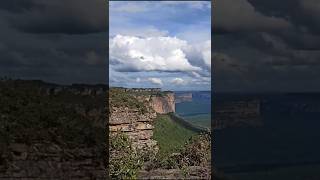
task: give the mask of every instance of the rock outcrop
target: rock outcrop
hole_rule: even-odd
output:
[[[106,179],[107,175],[105,167],[106,163],[105,154],[105,128],[106,128],[103,98],[105,93],[102,86],[92,86],[92,89],[86,85],[74,87],[51,84],[40,81],[20,80],[4,80],[0,82],[0,123],[2,127],[0,131],[0,179]]]
[[[94,148],[82,148],[80,147],[72,149],[65,149],[53,143],[34,143],[31,145],[27,145],[23,143],[12,143],[6,150],[1,153],[0,160],[0,179],[76,179],[99,179],[103,180],[107,178],[104,165],[96,156],[97,152],[95,152]]]
[[[152,140],[153,130],[154,127],[151,124],[155,117],[156,119],[156,112],[152,111],[141,114],[137,109],[131,109],[127,107],[117,108],[113,107],[110,113],[109,124],[109,132],[111,133],[122,132],[126,134],[133,142],[133,147],[138,149],[149,148],[155,148],[156,144],[156,141]]]
[[[175,112],[175,100],[174,93],[166,93],[165,95],[159,96],[151,96],[150,101],[150,105],[157,113],[162,114],[166,114],[171,112]]]
[[[256,100],[253,100],[249,101],[231,101],[216,103],[213,109],[214,110],[213,127],[213,128],[218,129],[232,127],[234,127],[261,126],[263,122],[262,122],[260,110],[260,101]]]
[[[156,145],[156,141],[152,139],[153,133],[153,129],[152,122],[157,117],[157,113],[162,114],[170,113],[171,112],[175,112],[175,102],[174,93],[170,92],[162,92],[158,89],[146,88],[148,89],[140,89],[114,88],[110,90],[109,97],[109,106],[110,110],[109,119],[109,129],[110,133],[122,132],[126,134],[133,142],[134,147],[141,149],[146,147],[150,149],[150,148],[157,149]]]
[[[138,175],[138,179],[211,179],[211,171],[210,167],[193,166],[189,166],[184,171],[180,169],[155,169],[150,171],[146,171],[144,170],[140,171]]]

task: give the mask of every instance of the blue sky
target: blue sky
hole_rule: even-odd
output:
[[[109,70],[109,82],[111,86],[133,87],[159,87],[165,90],[210,90],[211,86],[211,6],[210,1],[187,1],[183,2],[167,1],[109,1],[109,55],[110,59]]]

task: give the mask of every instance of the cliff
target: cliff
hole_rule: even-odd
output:
[[[260,108],[260,101],[256,100],[250,100],[244,101],[233,101],[217,102],[213,108],[214,112],[213,124],[213,128],[218,129],[230,127],[234,127],[261,126],[263,122],[262,123]]]
[[[150,88],[146,89],[140,88],[142,89],[134,88],[136,89],[120,88],[110,88],[109,93],[109,128],[111,135],[115,133],[120,131],[125,133],[132,140],[135,147],[141,149],[147,147],[156,148],[156,142],[152,140],[153,132],[153,128],[154,128],[152,124],[157,115],[157,113],[162,114],[166,114],[171,112],[175,112],[175,102],[174,93],[170,92],[162,92],[158,89],[152,89]]]
[[[0,179],[96,179],[103,180],[107,178],[106,176],[104,164],[102,162],[101,157],[98,156],[99,152],[97,152],[95,148],[82,147],[74,148],[64,148],[56,144],[50,142],[42,143],[37,142],[30,145],[23,143],[12,143],[1,153],[0,174]]]
[[[210,135],[201,138],[199,134],[197,139],[189,140],[199,132],[206,132],[206,130],[199,129],[186,123],[172,114],[175,112],[175,96],[173,92],[163,92],[158,89],[142,89],[112,88],[109,91],[109,120],[108,124],[109,130],[109,145],[109,152],[110,176],[119,179],[128,179],[132,178],[145,179],[211,179],[211,174],[210,167],[211,157],[209,152],[211,151],[210,142]]]
[[[175,100],[174,93],[166,93],[165,95],[159,96],[151,96],[149,102],[150,105],[157,113],[162,114],[166,114],[171,112],[175,112]]]
[[[33,179],[37,178],[44,179],[107,179],[105,167],[106,163],[105,158],[106,137],[105,132],[105,119],[103,97],[105,93],[87,96],[80,93],[85,91],[89,92],[91,88],[84,85],[81,90],[70,86],[63,86],[46,83],[41,81],[13,80],[2,80],[0,84],[0,123],[3,128],[0,128],[0,179]]]
[[[151,139],[153,134],[153,128],[152,122],[156,116],[155,112],[140,113],[139,109],[131,109],[127,107],[112,107],[109,117],[109,129],[110,135],[121,131],[127,135],[133,142],[133,147],[138,149],[149,148],[149,149],[156,148],[156,142]]]

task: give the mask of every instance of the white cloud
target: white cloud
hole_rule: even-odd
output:
[[[136,82],[138,83],[142,81],[141,80],[138,76],[138,78],[136,78]]]
[[[195,72],[191,72],[192,75],[197,78],[200,78],[201,76],[199,73]]]
[[[207,41],[200,43],[199,43],[192,45],[188,45],[190,46],[186,47],[185,52],[189,61],[192,65],[197,66],[202,68],[202,72],[197,71],[197,73],[202,74],[207,73],[205,74],[210,73],[211,69],[211,40],[207,40]],[[206,71],[208,72],[203,72]]]
[[[202,59],[203,59],[205,64],[211,69],[211,40],[207,40],[209,41],[206,41],[201,49],[202,49],[201,55],[202,53]]]
[[[185,82],[182,78],[175,78],[170,82],[176,85],[185,85],[186,84],[186,80]]]
[[[183,72],[194,71],[200,71],[202,68],[195,66],[191,65],[186,56],[184,51],[187,47],[188,43],[175,37],[155,37],[141,38],[133,36],[128,36],[116,35],[114,38],[110,39],[109,50],[110,48],[110,59],[114,66],[115,70],[122,71],[165,71],[172,72],[179,71]]]
[[[148,78],[149,81],[154,84],[162,86],[163,84],[161,79],[159,78]]]

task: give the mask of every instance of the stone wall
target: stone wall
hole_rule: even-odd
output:
[[[21,143],[11,143],[6,150],[2,149],[0,160],[0,179],[36,179],[34,178],[48,179],[106,179],[106,171],[104,167],[104,163],[102,158],[96,156],[95,150],[91,148],[79,147],[72,149],[66,149],[52,143],[33,143],[32,145],[28,145]]]

